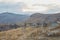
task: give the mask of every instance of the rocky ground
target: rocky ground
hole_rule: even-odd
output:
[[[1,32],[0,33],[0,40],[60,40],[60,36],[56,36],[57,35],[59,35],[54,33],[53,33],[49,35],[48,34],[52,32],[47,32],[50,30],[46,29],[48,28],[44,29],[40,27],[36,28],[30,27],[26,27],[28,28],[19,28],[7,31]],[[60,35],[60,33],[58,34]]]

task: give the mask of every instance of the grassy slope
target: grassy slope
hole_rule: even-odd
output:
[[[20,28],[7,31],[1,32],[0,33],[0,40],[60,40],[60,37],[47,37],[46,38],[45,33],[42,33],[42,29],[40,28],[36,28],[28,27],[26,28]]]

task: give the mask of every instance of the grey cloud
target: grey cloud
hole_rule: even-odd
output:
[[[48,12],[46,13],[56,13],[60,12],[60,7],[59,6],[55,6],[50,9],[46,11]]]
[[[22,9],[22,8],[24,5],[25,4],[21,2],[17,3],[8,3],[0,2],[0,12],[6,11],[13,12],[17,12],[18,9]]]

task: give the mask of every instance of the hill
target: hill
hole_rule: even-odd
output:
[[[42,28],[42,30],[39,26],[39,28],[28,27],[26,28],[20,28],[7,31],[3,32],[0,32],[0,40],[60,40],[60,37],[56,36],[53,34],[53,36],[49,36],[49,38],[47,35],[48,31],[47,29],[44,30],[47,30],[47,32],[43,32],[45,33],[41,32],[45,29]],[[58,35],[60,35],[60,31],[59,34],[55,34]],[[51,32],[50,31],[50,33],[51,33]]]
[[[27,17],[28,19],[28,16],[27,15],[17,14],[6,12],[2,13],[0,15],[0,24],[15,24],[15,23],[24,21]]]
[[[52,14],[45,14],[39,13],[35,13],[31,15],[29,19],[28,17],[28,20],[26,20],[27,23],[31,23],[34,24],[39,23],[41,25],[46,24],[49,25],[47,24],[52,24],[53,26],[59,23],[56,22],[59,21],[60,23],[60,13]]]
[[[52,21],[50,22],[54,21],[52,22],[57,21],[55,20],[59,18],[60,20],[60,13],[52,14],[45,14],[39,13],[35,13],[34,15],[33,13],[27,21],[30,22],[37,22],[48,21]]]

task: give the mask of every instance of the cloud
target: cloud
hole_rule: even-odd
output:
[[[0,2],[9,3],[16,3],[21,1],[19,0],[0,0]]]
[[[10,3],[0,2],[0,10],[1,8],[0,12],[6,12],[4,11],[9,12],[14,12],[18,13],[21,12],[22,6],[23,8],[24,3],[20,2],[16,3]],[[20,10],[20,11],[17,10],[21,9]]]
[[[43,13],[47,14],[51,14],[60,13],[60,5],[54,5],[56,6],[51,6],[48,10]]]
[[[44,6],[31,6],[27,8],[23,8],[22,11],[25,12],[42,12],[47,10],[48,8]]]
[[[60,10],[60,0],[0,0],[0,10],[1,8],[0,12],[6,11],[10,12],[14,12],[18,13],[23,12],[40,12],[45,13],[43,12],[48,13],[59,12]]]
[[[60,0],[24,0],[26,1],[22,1],[27,5],[23,7],[25,8],[22,9],[23,12],[40,12],[45,13],[43,12],[50,13],[59,12],[60,10],[60,9],[58,11],[58,8],[60,8],[60,4]],[[59,7],[57,7],[58,5]],[[52,11],[51,12],[51,10],[52,10]]]

